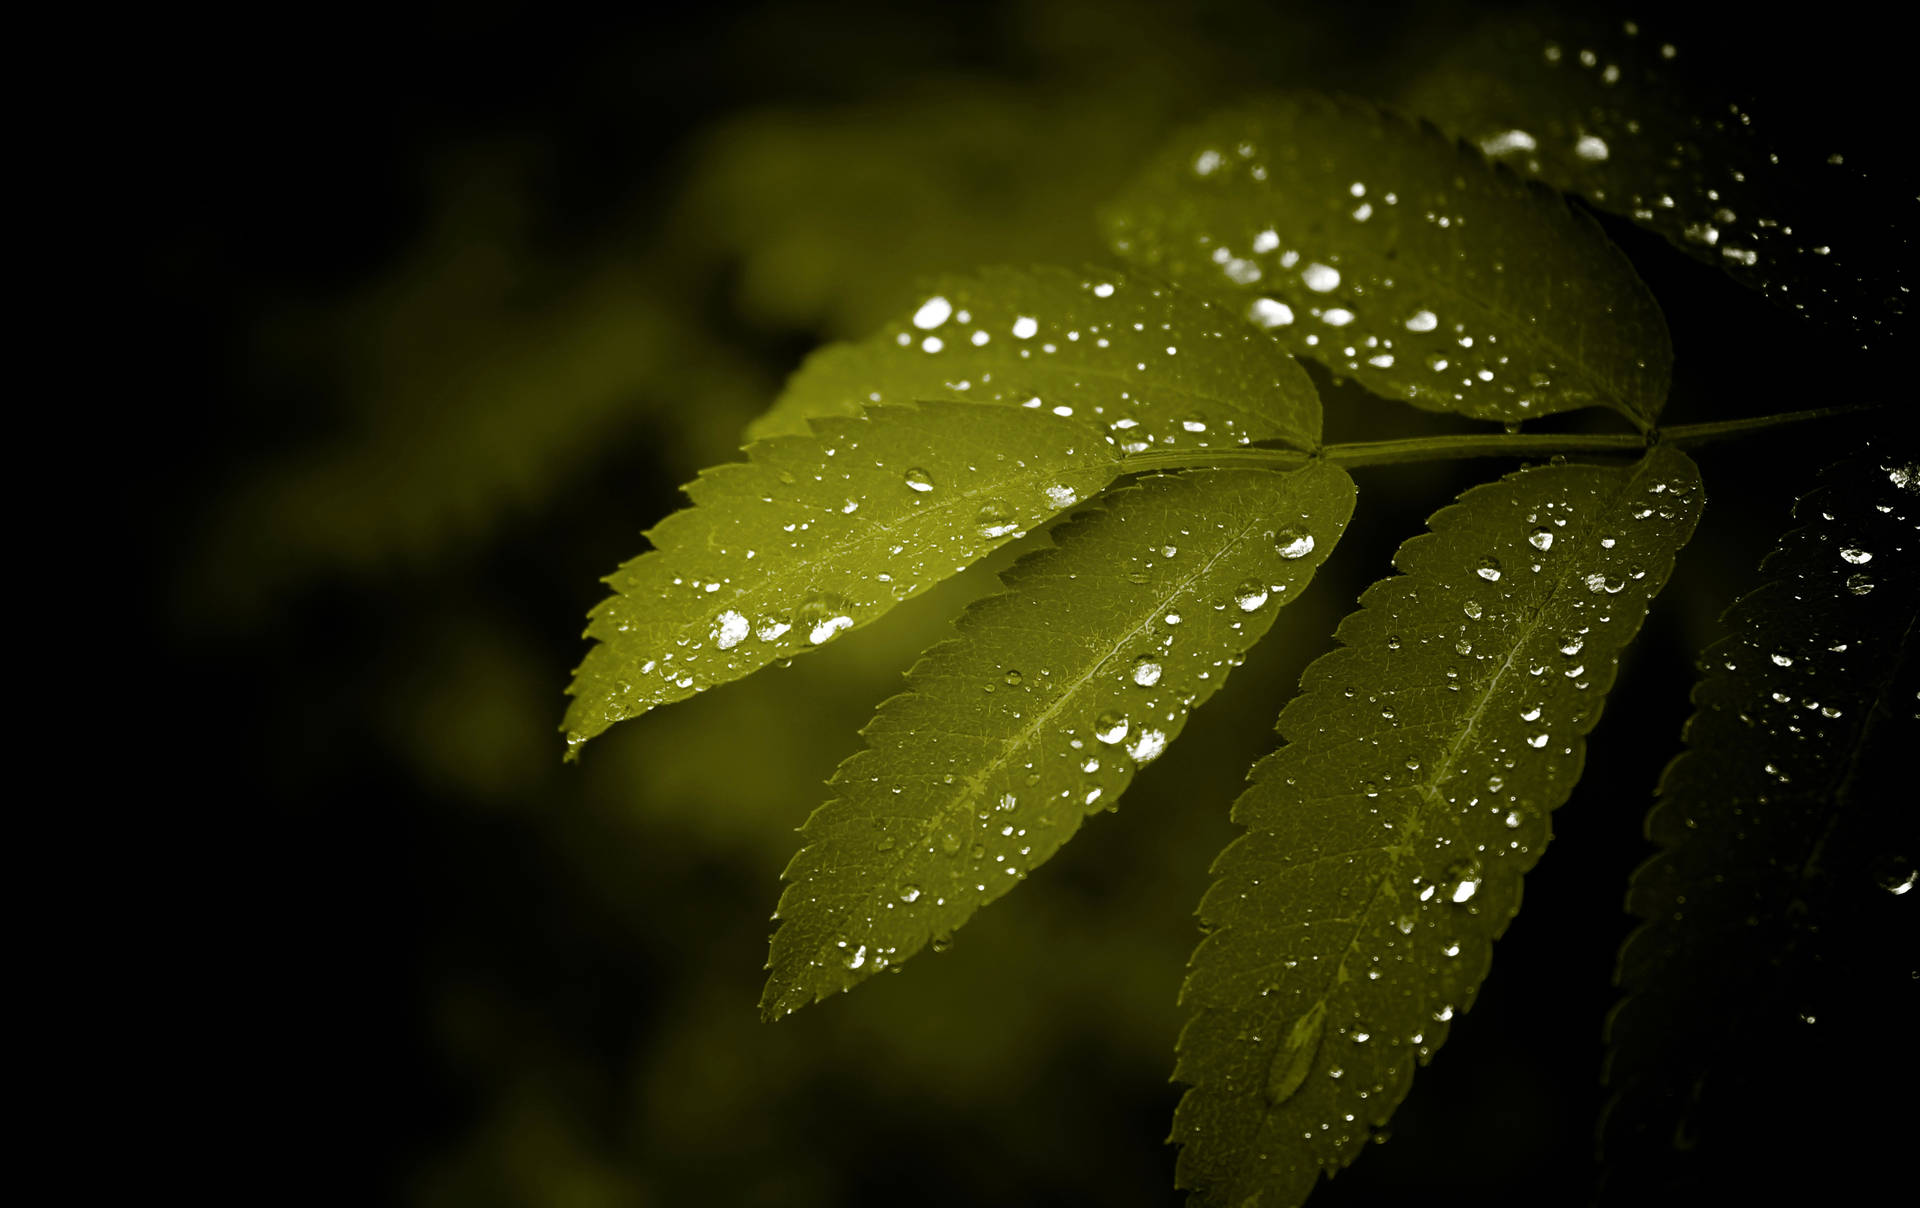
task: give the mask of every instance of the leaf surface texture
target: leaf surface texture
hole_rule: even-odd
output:
[[[1384,396],[1483,419],[1514,421],[1586,406],[1609,405],[1646,427],[1663,406],[1671,374],[1671,345],[1661,311],[1624,256],[1592,221],[1552,192],[1527,183],[1430,127],[1357,103],[1299,95],[1269,99],[1217,115],[1172,141],[1108,211],[1110,244],[1125,258],[1233,308],[1304,355]]]
[[[1321,405],[1310,380],[1282,344],[1249,329],[1232,314],[1177,288],[1104,270],[998,269],[936,280],[913,311],[862,342],[829,346],[805,361],[779,400],[752,428],[754,436],[804,431],[808,417],[852,414],[872,404],[933,399],[990,401],[1064,410],[1109,429],[1128,453],[1154,448],[1229,447],[1257,440],[1281,440],[1304,449],[1318,446]]]
[[[619,721],[819,647],[955,573],[980,556],[1103,489],[1119,471],[1119,451],[1109,436],[1083,423],[1034,409],[952,402],[876,408],[865,417],[822,419],[810,435],[771,437],[748,446],[747,460],[707,471],[685,489],[695,506],[671,514],[647,534],[655,548],[627,562],[607,579],[615,594],[594,609],[586,635],[595,641],[575,675],[565,724],[570,750]]]
[[[1920,742],[1914,640],[1920,599],[1920,464],[1869,449],[1830,468],[1794,510],[1798,522],[1761,565],[1766,581],[1727,611],[1727,635],[1704,652],[1684,751],[1668,766],[1646,828],[1661,850],[1633,876],[1627,906],[1644,922],[1623,947],[1617,976],[1626,994],[1609,1021],[1608,1080],[1614,1091],[1602,1136],[1612,1178],[1640,1187],[1659,1184],[1718,1147],[1747,1144],[1755,1132],[1798,1147],[1824,1135],[1845,1146],[1856,1136],[1857,1114],[1831,1112],[1832,1085],[1814,1112],[1775,1089],[1804,1083],[1803,1065],[1857,1066],[1823,1051],[1868,996],[1840,985],[1877,974],[1886,981],[1870,993],[1910,1001],[1915,859],[1920,842],[1910,761]],[[1876,1056],[1866,1094],[1903,1083],[1892,1075],[1896,1053]],[[1884,1019],[1860,1018],[1852,1026],[1863,1039],[1877,1033]],[[1770,1104],[1759,1121],[1741,1119],[1750,1101]],[[1819,1005],[1831,996],[1839,1017]]]
[[[1414,1068],[1443,1043],[1453,1014],[1468,1007],[1489,965],[1492,943],[1518,908],[1521,878],[1550,838],[1549,812],[1566,799],[1581,772],[1585,741],[1614,678],[1617,660],[1694,526],[1702,499],[1695,467],[1682,452],[1660,447],[1634,466],[1557,465],[1526,469],[1466,492],[1395,556],[1400,573],[1373,585],[1337,630],[1340,646],[1311,665],[1278,723],[1286,745],[1259,763],[1233,814],[1248,830],[1222,853],[1200,912],[1208,934],[1195,952],[1181,999],[1187,1014],[1174,1077],[1191,1085],[1175,1115],[1179,1182],[1206,1204],[1300,1204],[1322,1172],[1345,1167],[1406,1094]]]
[[[908,675],[907,691],[883,704],[864,734],[868,746],[841,766],[830,784],[835,796],[804,825],[805,844],[787,870],[763,1011],[774,1018],[900,963],[1005,893],[1069,839],[1087,815],[1113,807],[1139,768],[1157,758],[1290,600],[1296,599],[1343,532],[1354,505],[1354,486],[1342,469],[1317,462],[1293,473],[1238,468],[1153,477],[1110,495],[1054,533],[1058,546],[1024,557],[1003,576],[1006,590],[976,603],[957,621],[958,636],[931,649]]]

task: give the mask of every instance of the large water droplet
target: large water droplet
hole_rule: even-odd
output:
[[[712,636],[717,648],[723,650],[731,649],[746,638],[750,630],[749,620],[737,611],[729,610],[720,614],[716,621]]]
[[[902,900],[909,903],[915,902],[921,895],[921,888],[914,884],[908,883],[900,886],[899,895]]]
[[[1873,590],[1874,584],[1872,578],[1864,573],[1855,573],[1846,579],[1845,584],[1849,592],[1857,596],[1863,596],[1869,594]]]
[[[845,600],[833,595],[821,594],[808,598],[798,611],[796,621],[806,631],[810,644],[820,645],[832,640],[841,632],[853,626],[851,608]]]
[[[1241,583],[1234,593],[1234,602],[1242,611],[1251,613],[1262,607],[1270,597],[1268,590],[1264,585],[1251,581]]]
[[[989,538],[999,538],[1015,532],[1018,526],[1013,517],[1012,509],[1003,500],[993,499],[983,503],[976,516],[976,524],[981,536]]]
[[[1162,674],[1162,665],[1151,655],[1142,655],[1135,660],[1131,673],[1132,682],[1141,686],[1152,686],[1158,683]]]
[[[1482,560],[1476,571],[1477,575],[1486,581],[1497,581],[1502,577],[1501,566],[1497,559],[1489,557]]]
[[[1156,729],[1143,729],[1134,743],[1129,745],[1127,749],[1130,756],[1139,764],[1148,763],[1164,752],[1168,741],[1167,736],[1163,731]]]
[[[932,330],[946,322],[953,312],[952,305],[943,297],[935,295],[922,304],[915,313],[912,320],[914,326],[922,330]]]
[[[1541,551],[1549,550],[1553,544],[1554,536],[1550,529],[1543,526],[1535,528],[1528,538],[1530,546]]]
[[[1862,565],[1871,561],[1873,557],[1872,553],[1863,549],[1848,547],[1840,549],[1840,555],[1846,562],[1856,565]]]
[[[1110,745],[1119,743],[1127,736],[1130,727],[1128,717],[1116,711],[1107,711],[1098,718],[1095,724],[1094,734],[1098,741]]]
[[[1477,860],[1468,859],[1455,862],[1446,869],[1443,889],[1452,903],[1461,904],[1470,900],[1477,892],[1482,882],[1481,867]]]
[[[1315,540],[1311,535],[1290,528],[1279,531],[1275,539],[1276,548],[1282,557],[1291,560],[1303,557],[1311,553],[1315,547]]]
[[[934,484],[930,475],[923,468],[913,467],[904,472],[903,479],[907,487],[916,492],[924,493],[933,490]]]

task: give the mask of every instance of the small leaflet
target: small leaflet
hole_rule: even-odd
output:
[[[594,609],[586,634],[594,643],[574,675],[565,725],[570,753],[614,723],[826,645],[1105,488],[1120,470],[1120,453],[1110,436],[1077,420],[1038,410],[949,402],[877,408],[862,417],[820,420],[810,435],[771,437],[748,446],[746,461],[708,470],[685,489],[694,506],[673,513],[646,534],[656,548],[627,562],[606,580],[615,593]]]
[[[1299,596],[1341,536],[1354,506],[1354,485],[1342,469],[1320,461],[1289,474],[1263,469],[1228,469],[1155,476],[1107,496],[1052,534],[1057,545],[1022,558],[1003,575],[1006,591],[974,603],[957,622],[958,636],[931,648],[907,676],[906,691],[883,704],[864,734],[868,746],[841,765],[830,785],[834,795],[804,826],[805,844],[787,869],[762,1010],[773,1019],[898,964],[959,928],[976,910],[1008,892],[1077,832],[1084,818],[1114,808],[1138,770],[1159,757],[1288,603]]]

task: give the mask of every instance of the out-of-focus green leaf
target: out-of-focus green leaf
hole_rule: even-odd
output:
[[[1299,471],[1221,470],[1152,478],[1108,498],[1055,533],[1059,546],[1026,556],[1005,574],[1006,592],[977,601],[958,621],[959,636],[933,648],[909,674],[907,691],[885,703],[864,733],[869,746],[842,765],[830,784],[836,794],[802,829],[808,841],[789,866],[762,1009],[775,1018],[898,964],[1005,893],[1073,836],[1086,814],[1114,807],[1138,767],[1158,757],[1288,602],[1297,597],[1343,532],[1353,508],[1354,489],[1344,470],[1319,462]]]
[[[1310,380],[1282,345],[1250,329],[1199,297],[1160,283],[1132,280],[1112,270],[998,269],[935,281],[910,317],[898,320],[862,342],[826,347],[804,363],[776,404],[750,428],[755,437],[803,431],[809,417],[853,414],[872,404],[940,398],[1003,402],[1042,407],[1107,426],[1128,453],[1155,447],[1219,447],[1277,438],[1306,449],[1318,445],[1321,405]]]
[[[772,437],[747,447],[748,460],[708,470],[686,489],[695,506],[673,513],[646,534],[656,548],[631,560],[606,579],[615,593],[594,609],[587,634],[595,643],[574,675],[565,725],[570,751],[616,722],[817,648],[942,580],[998,546],[1104,488],[1119,470],[1116,442],[1094,427],[1041,410],[970,403],[877,407],[864,417],[818,420],[811,435]]]
[[[1606,405],[1649,427],[1665,401],[1673,355],[1663,315],[1627,260],[1595,223],[1549,190],[1530,185],[1435,130],[1358,103],[1292,94],[1219,114],[1172,140],[1108,211],[1111,245],[1126,258],[1231,306],[1293,348],[1385,396],[1488,420],[1515,421],[1580,407]]]
[[[1278,723],[1287,745],[1259,763],[1233,814],[1249,831],[1222,853],[1200,912],[1209,934],[1196,950],[1182,997],[1188,1013],[1174,1076],[1191,1085],[1175,1116],[1179,1182],[1209,1204],[1300,1204],[1323,1172],[1347,1166],[1405,1096],[1414,1069],[1444,1042],[1453,1013],[1468,1008],[1490,962],[1492,943],[1518,909],[1521,880],[1550,838],[1549,813],[1569,796],[1618,662],[1696,521],[1703,497],[1692,461],[1676,450],[1657,448],[1634,467],[1563,465],[1526,469],[1467,492],[1397,553],[1398,575],[1375,584],[1337,630],[1341,647],[1314,662]]]
[[[1614,1091],[1602,1135],[1608,1163],[1637,1189],[1656,1184],[1721,1132],[1729,1107],[1770,1090],[1769,1060],[1786,1046],[1765,1036],[1808,1031],[1823,982],[1841,975],[1835,944],[1883,948],[1895,926],[1913,927],[1884,913],[1913,887],[1917,840],[1910,764],[1920,737],[1914,644],[1920,609],[1920,465],[1870,448],[1832,467],[1794,509],[1801,522],[1762,563],[1767,582],[1735,603],[1725,617],[1730,633],[1706,650],[1685,735],[1689,747],[1666,770],[1646,829],[1663,850],[1636,871],[1627,905],[1644,922],[1622,949],[1617,978],[1626,994],[1609,1020],[1608,1081]],[[1798,1119],[1804,1110],[1781,1103],[1783,1119]]]
[[[1794,147],[1770,138],[1751,110],[1701,75],[1699,57],[1631,23],[1597,25],[1555,15],[1526,20],[1505,16],[1479,27],[1410,84],[1402,97],[1409,108],[1527,175],[1633,220],[1786,306],[1869,338],[1896,330],[1906,311],[1914,197],[1894,183],[1867,178],[1837,147]]]

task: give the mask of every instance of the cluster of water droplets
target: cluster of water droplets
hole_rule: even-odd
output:
[[[976,282],[956,282],[922,300],[909,321],[892,332],[891,341],[934,364],[944,394],[957,398],[1008,402],[1104,427],[1126,453],[1158,448],[1233,446],[1284,434],[1264,417],[1231,401],[1260,391],[1298,390],[1293,382],[1244,383],[1227,392],[1216,379],[1224,363],[1279,363],[1239,325],[1175,300],[1161,287],[1120,277],[1073,278],[1059,270],[1036,270],[1032,276],[995,272]],[[876,390],[865,402],[902,401]]]

